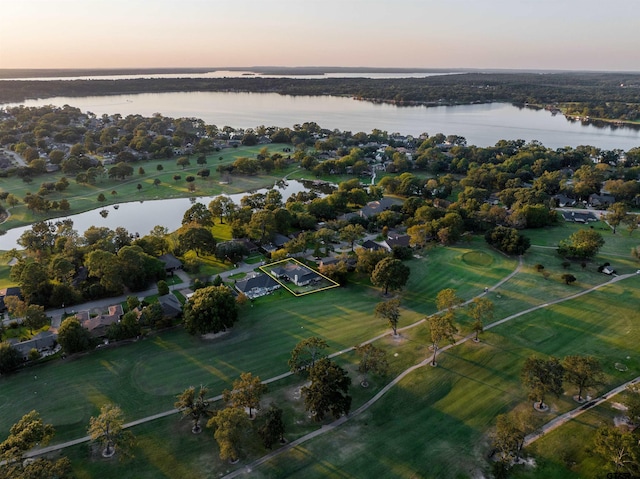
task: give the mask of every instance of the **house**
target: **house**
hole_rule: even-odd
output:
[[[385,246],[379,244],[371,240],[366,240],[366,241],[362,243],[361,247],[366,249],[370,251],[375,251],[382,250],[386,249]]]
[[[402,205],[403,201],[399,199],[387,197],[383,197],[382,199],[370,202],[362,208],[359,212],[360,216],[368,218],[380,213],[390,208],[395,205]]]
[[[283,266],[274,268],[271,271],[272,275],[280,279],[293,282],[297,286],[305,286],[320,280],[320,276],[314,271],[300,265],[288,263]]]
[[[167,273],[173,273],[175,270],[184,268],[182,262],[172,254],[164,254],[158,257],[159,260],[164,263],[164,268]]]
[[[401,235],[395,234],[389,236],[384,242],[384,244],[389,251],[392,251],[394,247],[410,247],[410,235]]]
[[[246,295],[249,299],[253,299],[259,297],[269,294],[282,286],[269,275],[263,274],[258,274],[256,275],[242,280],[235,283],[235,289],[240,292]]]
[[[235,239],[232,241],[237,242],[243,244],[247,250],[250,254],[258,252],[259,249],[258,246],[247,238],[241,238],[239,239]]]
[[[562,208],[567,207],[572,207],[576,205],[577,201],[574,199],[562,194],[557,194],[552,197],[556,202],[558,207]]]
[[[565,221],[580,223],[585,224],[589,222],[593,222],[597,221],[597,218],[593,212],[587,211],[560,211]]]
[[[594,194],[589,195],[588,202],[592,207],[596,207],[605,208],[611,205],[616,202],[615,197],[611,195],[603,194]]]
[[[0,290],[0,314],[7,310],[4,301],[6,297],[12,296],[16,296],[20,299],[23,299],[20,288],[18,287],[9,287]]]
[[[163,316],[166,318],[174,318],[178,316],[182,313],[182,305],[178,299],[174,294],[167,294],[158,297],[158,302],[162,308]]]
[[[100,314],[91,318],[89,311],[81,311],[76,314],[76,317],[82,326],[90,332],[93,337],[101,337],[106,336],[109,326],[119,321],[123,314],[123,310],[121,304],[108,306],[108,314]]]
[[[29,340],[21,342],[19,342],[14,338],[7,340],[13,345],[11,346],[21,354],[23,360],[27,360],[32,349],[36,349],[41,354],[52,351],[56,345],[57,335],[50,331],[42,331]]]

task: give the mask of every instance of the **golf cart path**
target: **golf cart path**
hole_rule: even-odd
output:
[[[433,354],[420,362],[406,369],[386,385],[373,397],[347,416],[342,417],[308,434],[303,436],[235,471],[222,477],[231,478],[250,472],[256,467],[276,456],[316,437],[331,431],[369,408],[374,404],[392,388],[408,375],[416,370],[429,364],[433,359]],[[490,329],[530,312],[576,298],[611,284],[636,275],[628,274],[615,277],[609,281],[567,297],[562,298],[530,308],[487,325],[484,329]],[[86,436],[77,439],[33,450],[26,453],[24,457],[36,457],[90,441],[90,437]],[[179,413],[178,409],[171,409],[124,424],[125,429]],[[476,297],[484,296],[488,291],[493,291],[515,276],[521,269],[523,262],[521,257],[515,270],[500,281]],[[439,349],[439,351],[446,351],[475,337],[475,332]],[[291,376],[292,372],[286,372],[282,374],[262,381],[266,384]],[[424,318],[414,323],[398,330],[399,332],[408,330],[424,323],[428,319]],[[330,354],[330,358],[335,357],[355,349],[355,346]],[[613,395],[615,390],[621,390],[629,383],[625,384],[598,398],[604,400]],[[361,344],[367,344],[390,335],[388,331]],[[573,417],[568,413],[557,418],[553,422],[565,416],[564,421],[552,427],[557,427]],[[220,400],[223,396],[219,395],[211,398],[211,402]],[[464,302],[461,306],[471,303],[474,298]]]

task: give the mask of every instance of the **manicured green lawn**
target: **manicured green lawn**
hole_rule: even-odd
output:
[[[470,342],[439,354],[438,368],[424,367],[407,376],[370,409],[335,430],[306,443],[256,469],[251,477],[471,477],[478,471],[488,474],[489,433],[496,415],[528,402],[518,377],[524,360],[530,355],[592,354],[600,359],[606,372],[605,390],[638,375],[640,332],[634,327],[640,302],[640,276],[636,276],[579,298],[533,312],[482,333],[480,344]],[[165,332],[131,346],[99,351],[75,360],[59,360],[0,379],[0,430],[4,430],[34,407],[58,429],[57,442],[83,435],[90,418],[106,400],[121,405],[128,421],[172,408],[176,393],[191,385],[206,384],[216,396],[245,370],[266,379],[287,371],[289,352],[299,340],[316,334],[327,340],[331,352],[340,351],[389,330],[387,324],[373,315],[375,304],[384,299],[379,289],[371,288],[367,277],[354,276],[348,286],[298,298],[279,292],[244,306],[239,323],[226,335],[207,341],[190,337],[181,329]],[[78,477],[216,477],[234,467],[220,463],[210,430],[195,439],[175,416],[136,427],[133,431],[139,438],[135,459],[128,466],[88,458],[86,444],[68,450]],[[411,269],[410,281],[403,293],[401,328],[435,312],[434,298],[441,289],[452,286],[463,299],[470,299],[512,272],[518,262],[491,250],[481,239],[455,248],[436,247],[407,262]],[[518,275],[487,296],[496,303],[496,320],[535,305],[570,295],[610,279],[588,267],[585,273],[575,264],[570,269],[580,280],[569,287],[557,279],[563,268],[553,249],[532,249]],[[388,379],[430,355],[427,324],[403,331],[400,340],[386,336],[375,344],[387,350],[391,369]],[[308,418],[296,393],[303,383],[294,377],[272,383],[264,405],[273,400],[284,409],[289,441],[319,427]],[[373,377],[369,389],[360,388],[356,354],[348,353],[335,358],[352,376],[353,410],[381,389],[386,380]],[[576,406],[569,397],[575,392],[568,386],[566,396],[547,398],[553,410],[541,419],[545,421]],[[541,450],[541,471],[563,478],[552,446]],[[246,449],[240,467],[266,452],[254,441]],[[461,309],[456,318],[462,334],[469,334],[469,319]],[[553,273],[548,281],[532,267],[539,262]],[[620,373],[612,365],[622,361],[629,369]]]

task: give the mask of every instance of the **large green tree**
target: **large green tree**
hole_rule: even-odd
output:
[[[318,337],[309,337],[297,343],[294,349],[292,350],[290,358],[288,362],[291,372],[305,376],[308,374],[308,370],[319,360],[326,357],[327,355],[325,351],[328,347],[328,344],[322,339]]]
[[[124,423],[123,414],[120,408],[112,404],[107,404],[102,406],[99,415],[90,418],[90,424],[87,432],[93,442],[97,442],[103,446],[102,457],[112,457],[115,453],[117,448],[123,458],[130,454],[130,449],[133,444],[133,434],[129,431],[124,429]]]
[[[50,478],[63,479],[71,477],[71,469],[69,460],[64,457],[54,461],[41,457],[23,461],[25,453],[37,446],[45,446],[55,434],[53,426],[44,422],[37,411],[33,410],[26,414],[15,424],[10,428],[9,435],[5,441],[0,444],[0,479],[41,479]]]
[[[624,432],[615,427],[609,426],[603,426],[596,431],[593,443],[593,451],[607,461],[608,465],[613,472],[630,473],[636,473],[640,467],[640,447],[637,439],[632,432]]]
[[[387,320],[393,331],[393,335],[397,337],[397,328],[400,316],[400,298],[396,298],[385,301],[376,304],[375,309],[375,316]]]
[[[605,243],[603,237],[596,231],[588,229],[582,229],[572,234],[568,239],[560,240],[557,251],[560,255],[568,258],[577,259],[589,259],[595,256],[599,250]]]
[[[69,317],[63,321],[58,331],[58,338],[57,340],[65,353],[70,354],[86,351],[92,347],[92,339],[88,330],[82,327],[78,320],[74,317]]]
[[[234,381],[232,390],[223,390],[223,399],[229,406],[234,407],[247,408],[249,416],[252,419],[252,409],[260,409],[260,400],[262,396],[268,389],[267,385],[263,383],[258,376],[254,376],[249,372],[241,374],[240,378]]]
[[[384,294],[387,295],[389,290],[399,290],[406,285],[410,274],[410,268],[402,263],[400,260],[390,257],[386,257],[377,263],[371,275],[371,280],[374,285],[384,288]]]
[[[533,356],[526,359],[525,363],[521,371],[521,379],[523,384],[529,391],[529,398],[536,403],[536,409],[545,409],[544,399],[546,394],[551,393],[558,397],[562,392],[563,379],[565,372],[561,363],[555,358],[544,359]]]
[[[497,451],[500,456],[500,460],[508,464],[518,460],[523,449],[526,436],[534,430],[533,419],[530,410],[527,411],[522,410],[518,411],[512,411],[506,414],[497,415],[496,428],[493,434],[493,446]]]
[[[603,378],[603,374],[602,367],[598,359],[592,356],[569,355],[565,357],[562,363],[564,370],[564,379],[568,382],[578,387],[578,395],[577,399],[580,403],[583,399],[582,394],[584,390],[595,386],[601,383]]]
[[[454,341],[454,337],[457,332],[457,328],[454,324],[454,315],[452,311],[446,311],[443,313],[432,315],[429,319],[429,325],[433,354],[431,365],[435,367],[437,363],[436,360],[437,352],[439,345],[443,340]]]
[[[304,396],[305,407],[307,411],[312,412],[316,421],[321,421],[325,416],[327,412],[331,412],[332,416],[337,419],[344,414],[348,414],[351,404],[352,398],[348,393],[351,380],[345,370],[327,358],[322,358],[315,363],[309,370],[310,385],[302,387],[301,391]]]
[[[272,403],[264,413],[264,418],[262,424],[258,427],[258,432],[266,448],[271,449],[276,442],[284,443],[285,424],[283,420],[283,410]]]
[[[251,428],[250,420],[246,414],[241,409],[233,407],[228,407],[219,411],[208,421],[207,427],[214,429],[214,437],[218,444],[220,452],[219,455],[222,460],[227,460],[231,462],[236,462],[240,456],[242,443]]]
[[[14,348],[10,342],[6,341],[0,343],[0,374],[4,375],[15,370],[20,366],[22,362],[22,358],[18,350]]]
[[[355,350],[360,359],[358,370],[362,375],[361,385],[364,387],[368,387],[368,377],[369,373],[384,375],[387,373],[389,367],[385,351],[376,347],[370,343],[367,344],[356,346]]]
[[[223,331],[232,326],[238,320],[238,311],[235,299],[228,288],[224,286],[211,286],[196,290],[196,291],[184,307],[183,314],[183,320],[185,328],[190,334],[204,334],[212,332],[215,333]]]
[[[479,333],[483,332],[484,328],[484,321],[493,319],[494,311],[494,305],[492,301],[484,297],[478,297],[473,300],[468,309],[470,315],[473,319],[472,329],[475,333],[474,341],[479,341]]]
[[[191,419],[193,424],[192,431],[193,434],[197,434],[201,432],[200,421],[201,417],[207,417],[212,415],[209,402],[207,399],[208,389],[201,385],[197,395],[195,387],[191,386],[178,395],[177,400],[173,406],[183,414],[183,417],[187,417]]]

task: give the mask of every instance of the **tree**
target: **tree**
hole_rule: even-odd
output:
[[[223,399],[229,406],[233,407],[248,408],[249,417],[252,418],[252,409],[259,409],[261,396],[268,390],[267,384],[263,384],[258,376],[254,376],[249,372],[241,374],[240,378],[233,383],[233,390],[223,390]]]
[[[354,245],[355,241],[359,239],[363,235],[365,231],[363,226],[359,224],[349,224],[340,230],[340,238],[345,241],[349,242],[351,247],[351,252],[355,251],[354,250]]]
[[[526,436],[534,430],[533,423],[533,419],[529,411],[512,411],[507,414],[502,414],[497,416],[496,427],[493,437],[493,446],[499,453],[502,461],[508,464],[518,460],[523,447]]]
[[[220,453],[220,458],[235,463],[239,458],[241,445],[244,438],[251,426],[247,415],[241,410],[237,408],[229,407],[217,412],[207,423],[207,427],[214,429],[214,437],[219,445]]]
[[[616,202],[611,205],[607,210],[607,212],[604,216],[604,220],[612,227],[613,234],[616,234],[617,226],[623,221],[627,215],[627,208],[625,204],[621,202]]]
[[[574,233],[569,238],[560,241],[557,251],[563,257],[579,259],[589,259],[595,256],[605,242],[601,235],[597,232],[589,229],[590,230],[580,230]]]
[[[627,408],[627,415],[629,420],[632,424],[637,425],[640,420],[640,385],[636,384],[633,384],[626,387],[627,393],[623,402],[623,403]]]
[[[181,166],[183,170],[188,166],[190,166],[190,162],[188,157],[186,157],[182,156],[184,157],[179,157],[176,164],[178,165],[176,166]]]
[[[193,205],[185,212],[183,216],[182,225],[187,225],[191,223],[195,223],[200,226],[207,227],[213,226],[213,217],[212,213],[208,210],[204,204],[198,202]]]
[[[371,250],[364,248],[359,248],[356,252],[357,257],[356,270],[360,273],[371,275],[377,264],[384,258],[389,257],[389,253],[385,249]]]
[[[64,320],[59,328],[57,340],[65,353],[70,354],[86,351],[91,348],[92,341],[89,331],[82,327],[78,320],[74,317],[69,317]]]
[[[208,417],[212,415],[209,402],[206,397],[208,393],[208,389],[201,385],[196,397],[195,387],[191,386],[177,396],[178,399],[173,406],[180,411],[184,416],[189,418],[193,421],[192,433],[197,434],[201,432],[200,421],[201,417]]]
[[[476,333],[475,336],[474,341],[478,341],[479,333],[483,332],[484,328],[484,320],[489,320],[493,319],[494,309],[494,305],[492,301],[484,297],[475,298],[469,307],[469,313],[474,320],[472,326],[472,330]]]
[[[18,350],[14,348],[10,342],[5,341],[0,343],[0,374],[4,375],[11,372],[15,370],[20,366],[22,362],[22,358]]]
[[[384,294],[387,295],[389,290],[399,290],[407,283],[410,273],[410,268],[402,263],[401,261],[390,257],[386,257],[378,262],[371,275],[371,280],[374,285],[383,287],[385,291]]]
[[[34,329],[39,329],[46,325],[49,319],[46,315],[44,311],[44,307],[39,305],[31,304],[26,308],[24,319],[24,323],[29,329],[32,335]]]
[[[102,456],[106,458],[111,457],[115,454],[117,448],[120,452],[122,457],[129,455],[130,448],[133,444],[133,434],[129,431],[123,429],[124,422],[122,412],[120,408],[111,404],[107,404],[101,407],[99,416],[90,418],[90,424],[87,432],[93,442],[99,442],[103,448]]]
[[[431,365],[436,367],[436,357],[439,343],[444,340],[454,341],[454,336],[457,332],[457,329],[453,322],[454,316],[453,311],[447,311],[443,313],[434,315],[429,318],[429,322],[433,354]]]
[[[224,222],[224,218],[229,218],[235,209],[235,204],[232,199],[224,195],[220,195],[215,198],[209,203],[208,208],[212,215],[219,217],[221,225]]]
[[[637,438],[630,432],[622,432],[618,428],[609,426],[603,426],[596,431],[593,450],[612,465],[615,472],[637,472],[637,469],[640,464],[640,452]]]
[[[334,418],[338,419],[342,414],[348,414],[351,404],[351,397],[348,392],[351,381],[346,371],[331,361],[327,358],[322,358],[315,363],[309,370],[309,377],[311,384],[302,388],[301,391],[304,396],[305,408],[308,411],[313,413],[315,421],[321,421],[327,412],[331,412]]]
[[[450,288],[447,288],[439,291],[436,297],[436,307],[438,311],[450,311],[456,306],[462,303],[464,301],[459,297],[458,297],[454,289]]]
[[[215,252],[216,242],[210,230],[205,227],[194,225],[186,225],[178,230],[178,241],[182,249],[186,251],[191,250],[195,251],[197,256],[201,254],[212,254]]]
[[[169,294],[170,292],[169,286],[165,280],[161,280],[157,282],[158,294],[159,296],[163,296]]]
[[[595,386],[601,383],[603,374],[602,367],[598,359],[592,356],[571,355],[564,358],[562,365],[564,369],[564,379],[570,383],[578,386],[578,403],[583,401],[582,394],[584,390]]]
[[[574,275],[567,273],[561,275],[562,280],[568,285],[573,283],[578,280],[577,279]]]
[[[400,298],[396,298],[390,300],[378,303],[375,308],[375,316],[387,320],[393,331],[393,335],[397,337],[397,327],[400,315],[399,307],[400,305]]]
[[[545,408],[544,400],[546,393],[551,393],[558,397],[562,392],[562,388],[564,373],[564,369],[562,365],[556,358],[552,357],[547,360],[533,356],[526,359],[525,363],[521,372],[521,379],[524,385],[529,391],[529,399],[537,403],[536,408],[540,410]]]
[[[299,342],[291,352],[291,356],[288,362],[291,372],[307,377],[310,368],[319,360],[327,356],[324,350],[328,348],[328,344],[322,339],[318,337],[310,337]]]
[[[249,222],[247,225],[247,233],[251,239],[257,240],[261,243],[263,243],[267,240],[271,239],[276,230],[275,214],[269,210],[258,210],[253,213]]]
[[[283,443],[284,441],[285,425],[283,419],[283,410],[272,403],[268,409],[264,412],[264,421],[258,429],[258,433],[260,436],[265,447],[269,449],[277,442]]]
[[[388,371],[388,364],[385,351],[374,346],[370,343],[367,344],[356,346],[355,350],[357,355],[361,358],[358,368],[363,377],[361,384],[363,387],[367,387],[368,383],[367,379],[370,372],[380,375],[385,375]]]
[[[497,226],[485,234],[485,239],[488,244],[509,255],[522,255],[530,246],[530,241],[527,237],[521,236],[516,229],[503,226]]]
[[[183,318],[185,329],[191,334],[205,334],[211,332],[216,333],[220,331],[224,331],[235,323],[238,317],[238,312],[237,305],[234,298],[229,289],[224,286],[211,286],[196,290],[190,300],[185,304],[183,312]]]
[[[0,468],[0,479],[20,479],[53,478],[63,479],[71,477],[71,469],[69,460],[64,457],[54,461],[41,457],[35,459],[23,460],[25,453],[37,446],[45,446],[51,439],[56,434],[52,425],[44,423],[37,411],[33,410],[26,414],[15,424],[10,428],[9,435],[5,441],[0,444],[0,460],[2,464]]]
[[[627,231],[630,231],[629,232],[630,237],[637,228],[638,230],[639,224],[638,222],[640,217],[637,215],[633,213],[629,214],[627,214],[623,220],[623,222],[627,227]]]

